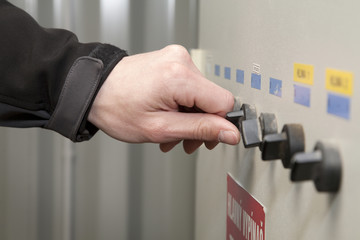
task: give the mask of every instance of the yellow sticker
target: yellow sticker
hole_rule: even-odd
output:
[[[351,72],[347,72],[333,69],[326,69],[326,89],[337,93],[348,95],[352,95],[353,91],[353,75]]]
[[[314,67],[311,65],[304,64],[294,63],[294,81],[295,81],[306,84],[313,85],[314,71]]]

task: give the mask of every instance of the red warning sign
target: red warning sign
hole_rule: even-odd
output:
[[[227,179],[227,233],[226,240],[265,240],[265,210],[263,206],[255,199],[228,174]]]

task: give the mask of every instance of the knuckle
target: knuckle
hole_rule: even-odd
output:
[[[190,60],[190,56],[189,53],[186,48],[180,45],[172,44],[174,45],[170,45],[166,47],[165,46],[165,51],[172,56],[177,59],[183,61],[188,61]]]

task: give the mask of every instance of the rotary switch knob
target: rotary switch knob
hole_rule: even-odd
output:
[[[317,142],[313,152],[307,153],[298,153],[294,155],[291,161],[292,164],[291,169],[291,174],[290,179],[295,182],[309,180],[313,180],[316,188],[320,192],[336,192],[340,189],[341,175],[342,169],[340,152],[336,146],[330,143]]]
[[[276,115],[269,113],[261,113],[258,119],[255,107],[248,104],[243,104],[240,110],[231,112],[229,112],[226,116],[227,119],[237,126],[241,133],[242,138],[243,142],[245,148],[260,146],[265,135],[277,133],[277,126]]]
[[[305,146],[305,138],[303,128],[300,124],[286,124],[283,128],[281,133],[277,134],[271,134],[265,135],[261,146],[262,154],[262,159],[266,161],[269,160],[281,159],[284,167],[289,169],[291,164],[291,159],[294,154],[300,152],[304,152]]]

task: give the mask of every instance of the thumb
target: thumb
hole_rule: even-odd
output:
[[[164,140],[167,142],[185,139],[207,141],[219,141],[228,144],[234,145],[240,142],[240,134],[237,128],[231,123],[222,117],[214,114],[200,113],[167,112],[166,112],[164,116],[164,120],[166,117],[168,131],[163,133],[165,138]]]

